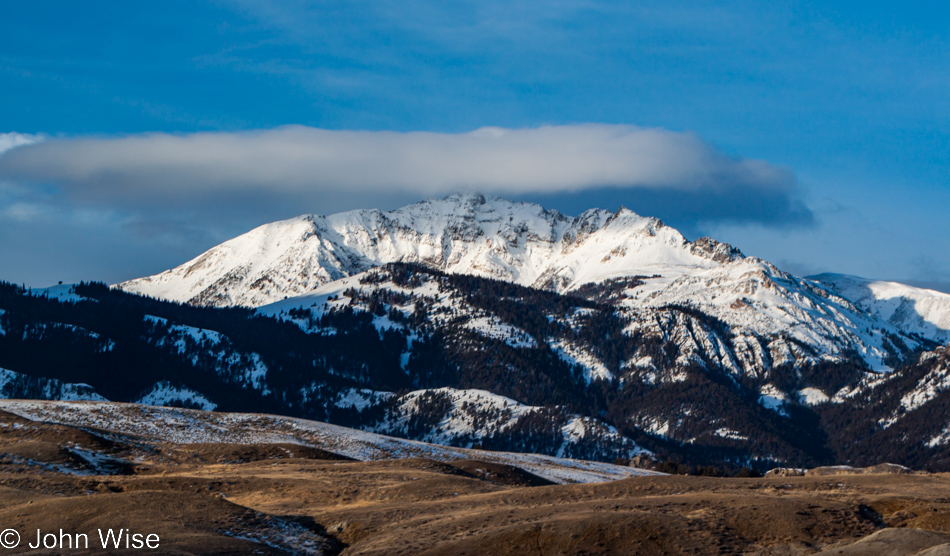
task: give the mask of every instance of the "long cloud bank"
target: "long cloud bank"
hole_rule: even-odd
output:
[[[420,198],[465,190],[513,196],[522,195],[577,194],[588,189],[633,188],[652,197],[719,199],[724,204],[742,197],[745,205],[757,206],[749,198],[762,198],[770,222],[808,220],[811,214],[797,201],[798,185],[793,172],[762,161],[727,156],[693,134],[620,125],[575,125],[518,129],[484,128],[465,133],[337,131],[293,125],[264,131],[175,135],[155,133],[109,138],[84,137],[46,140],[31,144],[23,138],[0,156],[0,179],[55,187],[71,201],[136,212],[190,208],[227,199],[248,203],[283,204],[318,207],[325,199],[360,194],[408,195]],[[717,219],[716,207],[710,206],[710,219]]]

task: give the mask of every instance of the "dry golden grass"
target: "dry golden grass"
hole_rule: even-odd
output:
[[[835,475],[731,479],[672,476],[638,477],[615,482],[581,485],[552,485],[519,469],[469,460],[451,464],[422,459],[357,462],[319,450],[292,445],[167,445],[129,438],[109,439],[67,426],[35,423],[9,414],[0,417],[0,529],[12,527],[35,536],[35,530],[93,531],[98,527],[122,527],[162,536],[160,554],[274,554],[299,552],[385,555],[416,554],[474,555],[515,554],[812,554],[828,548],[832,554],[909,554],[950,541],[950,476],[919,474]],[[126,462],[111,463],[114,474],[77,475],[76,445]],[[278,532],[290,524],[292,536],[303,531],[312,542],[309,548],[292,547]],[[7,553],[32,552],[23,546]]]

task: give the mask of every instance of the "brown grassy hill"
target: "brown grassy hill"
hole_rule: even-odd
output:
[[[831,554],[946,554],[950,538],[950,476],[939,474],[857,474],[735,479],[676,476],[646,476],[593,484],[554,484],[515,467],[469,459],[447,462],[419,457],[358,462],[321,449],[285,443],[247,445],[230,443],[173,444],[103,430],[93,431],[0,413],[0,525],[20,531],[23,544],[7,553],[44,553],[25,546],[36,539],[36,531],[88,533],[91,546],[98,545],[97,528],[121,528],[159,535],[161,554],[446,554],[811,554],[826,550]]]

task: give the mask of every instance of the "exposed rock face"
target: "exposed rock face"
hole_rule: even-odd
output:
[[[708,258],[720,263],[732,262],[744,258],[740,250],[726,243],[722,243],[708,237],[703,237],[696,240],[691,246],[691,252],[698,255]]]

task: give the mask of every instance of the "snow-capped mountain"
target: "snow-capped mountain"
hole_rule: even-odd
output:
[[[455,195],[442,199],[425,201],[392,211],[360,210],[325,216],[308,215],[264,225],[213,248],[177,268],[153,276],[127,281],[117,286],[123,290],[169,300],[209,306],[259,306],[312,291],[319,286],[390,262],[416,262],[450,273],[487,277],[560,292],[612,278],[636,276],[655,277],[640,286],[645,294],[686,273],[743,258],[737,249],[705,238],[692,243],[656,218],[643,217],[623,207],[615,213],[604,210],[590,210],[573,218],[535,204],[513,202],[476,195]]]
[[[923,339],[940,343],[950,339],[950,295],[896,284],[828,274],[808,281],[785,273],[763,260],[744,257],[738,249],[705,237],[690,243],[675,229],[624,208],[615,212],[593,209],[573,218],[537,205],[475,195],[453,195],[443,199],[425,201],[392,211],[360,210],[326,216],[309,215],[265,225],[217,246],[175,269],[116,285],[126,291],[196,305],[258,307],[309,293],[338,280],[392,262],[419,263],[448,273],[480,276],[562,293],[611,288],[614,302],[633,316],[669,305],[690,305],[734,328],[733,332],[750,340],[746,361],[723,361],[724,366],[753,367],[804,357],[834,359],[845,353],[859,353],[871,368],[882,371],[893,366],[893,336],[913,335],[900,341],[913,351]],[[789,338],[770,346],[776,337]]]
[[[109,288],[99,284],[54,288],[37,294],[9,285],[0,287],[0,366],[21,377],[4,389],[7,396],[62,398],[75,383],[108,400],[234,411],[270,411],[440,443],[611,460],[645,453],[746,465],[829,463],[834,453],[852,463],[867,460],[871,443],[857,451],[845,439],[852,433],[888,439],[879,453],[900,455],[901,438],[944,439],[943,425],[922,425],[922,416],[935,409],[944,423],[950,416],[944,368],[928,363],[950,334],[950,295],[842,276],[798,277],[710,238],[689,241],[664,223],[628,211],[590,210],[574,218],[531,204],[457,195],[388,212],[357,211],[328,216],[306,216],[263,226],[212,249],[181,267]],[[950,445],[942,439],[900,460],[912,464],[941,462]],[[131,296],[124,292],[142,293],[184,305]]]
[[[613,407],[614,418],[659,436],[683,442],[740,442],[753,447],[764,416],[732,397],[739,392],[779,421],[767,426],[791,426],[794,409],[838,402],[861,391],[872,377],[883,377],[926,344],[881,321],[875,320],[853,304],[818,287],[817,283],[792,276],[759,259],[747,258],[680,277],[664,289],[638,299],[616,295],[609,281],[605,290],[587,287],[567,296],[433,271],[421,266],[388,265],[322,286],[312,293],[258,308],[258,313],[291,322],[309,334],[334,336],[339,332],[327,319],[340,311],[355,310],[369,315],[380,334],[399,330],[409,341],[402,367],[425,351],[415,341],[435,332],[440,339],[449,376],[427,378],[435,383],[474,386],[523,402],[563,365],[569,370],[556,380],[574,390],[566,396],[576,402],[603,388],[625,392],[629,398]],[[452,437],[455,418],[448,417],[425,438]],[[437,389],[415,391],[414,396],[437,395]],[[547,376],[531,375],[534,369],[548,366]],[[514,414],[496,423],[486,420],[495,429],[513,418]],[[401,403],[408,413],[418,412],[412,403]],[[450,415],[453,411],[447,403],[438,415]],[[407,417],[399,413],[388,421],[404,422]],[[364,397],[388,395],[368,389]],[[721,396],[717,403],[707,403],[709,396]],[[378,400],[362,407],[383,406]]]

